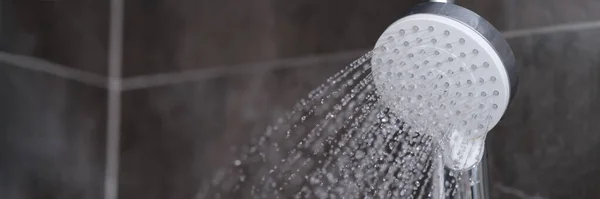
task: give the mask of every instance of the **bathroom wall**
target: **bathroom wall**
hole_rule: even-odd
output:
[[[120,198],[194,198],[203,183],[202,178],[212,174],[214,168],[232,161],[229,154],[236,149],[228,146],[247,142],[249,135],[262,132],[267,125],[324,80],[370,48],[383,30],[418,1],[379,0],[375,2],[354,0],[336,1],[302,0],[281,1],[269,0],[223,1],[193,0],[126,0],[125,4],[121,109],[118,191]],[[16,9],[12,23],[3,23],[1,40],[5,54],[0,53],[2,101],[0,126],[3,130],[0,166],[0,197],[9,199],[34,198],[103,198],[104,192],[107,122],[107,91],[106,87],[109,17],[111,13],[107,1],[79,0],[44,1],[25,0],[21,1],[2,1],[3,15],[8,4]],[[472,9],[487,19],[505,33],[515,53],[520,69],[520,88],[503,121],[490,134],[487,145],[493,198],[600,198],[600,129],[599,116],[600,55],[598,35],[600,31],[600,2],[592,0],[456,0],[456,3]]]
[[[105,84],[106,58],[106,39],[108,12],[108,4],[100,1],[8,1],[2,0],[0,6],[0,85],[0,198],[13,199],[80,199],[99,199],[103,197],[103,191],[106,149],[106,127],[107,91],[100,86]]]

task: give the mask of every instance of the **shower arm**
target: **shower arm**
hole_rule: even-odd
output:
[[[430,0],[430,2],[434,2],[447,3],[454,3],[454,0]]]

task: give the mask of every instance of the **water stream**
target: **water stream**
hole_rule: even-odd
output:
[[[199,192],[197,198],[217,199],[222,198],[430,198],[437,185],[432,179],[437,166],[434,161],[439,155],[437,144],[432,137],[417,132],[382,105],[376,92],[371,72],[370,53],[368,53],[331,77],[326,82],[309,93],[308,97],[300,100],[285,117],[280,118],[261,135],[254,138],[247,146],[243,146],[241,151],[233,162],[227,167],[221,168]],[[449,178],[443,185],[447,196],[455,194],[459,179]],[[451,172],[446,175],[455,176],[461,175]]]

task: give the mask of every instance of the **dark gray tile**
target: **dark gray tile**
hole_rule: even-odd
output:
[[[109,1],[85,0],[68,0],[50,1],[28,0],[21,0],[17,1],[2,1],[2,32],[0,36],[0,48],[4,51],[21,54],[30,55],[69,67],[74,68],[101,75],[106,75],[107,69],[107,41],[108,35]]]
[[[510,10],[507,10],[506,7],[507,2],[512,0],[455,0],[456,4],[466,8],[473,11],[491,23],[496,29],[503,31],[509,29],[509,23],[511,19]]]
[[[100,88],[92,87],[46,74],[30,71],[14,66],[4,64],[0,66],[0,118],[0,160],[0,198],[7,199],[53,198],[76,199],[101,199],[103,194],[106,126],[106,91]]]
[[[261,62],[276,59],[367,48],[371,48],[385,28],[401,16],[419,0],[399,1],[391,0],[375,1],[343,0],[331,1],[307,0],[279,1],[273,0],[224,0],[220,1],[194,0],[132,0],[126,2],[125,40],[124,49],[124,76],[130,76],[168,72],[177,72],[185,70],[252,62]]]
[[[340,60],[320,62],[304,67],[287,67],[273,71],[258,72],[245,75],[237,75],[207,80],[125,92],[123,96],[123,113],[120,191],[120,198],[192,198],[213,174],[218,169],[226,165],[231,165],[235,148],[231,147],[250,143],[251,134],[264,133],[266,126],[291,108],[301,98],[307,96],[308,92],[322,83],[330,76],[352,61],[352,57]]]
[[[456,4],[466,7],[474,11],[492,23],[497,28],[502,31],[525,29],[571,23],[600,20],[600,13],[596,11],[600,8],[600,1],[592,0],[572,0],[568,1],[560,0],[456,0]]]
[[[158,87],[142,90],[129,91],[123,94],[122,125],[119,197],[124,198],[192,198],[199,187],[201,178],[209,174],[208,170],[210,161],[205,160],[205,153],[212,152],[206,148],[217,140],[227,126],[224,109],[225,103],[226,84],[224,79],[216,79],[202,82],[191,83]],[[216,153],[225,155],[226,151],[213,151]]]
[[[372,48],[385,29],[394,22],[406,14],[410,8],[418,4],[422,0],[407,0],[403,1],[385,0],[375,1],[349,0],[341,1],[298,0],[294,1],[273,1],[273,11],[277,27],[276,32],[279,56],[296,56],[306,54],[322,54],[345,50],[362,49]]]
[[[599,30],[568,32],[519,38],[510,40],[520,68],[519,89],[503,120],[490,134],[488,145],[494,182],[532,194],[537,193],[544,197],[557,198],[600,198],[600,192],[597,188],[600,183],[600,125],[600,68],[600,41],[597,37]]]
[[[126,1],[125,25],[124,62],[124,76],[170,72],[176,72],[187,69],[202,68],[202,67],[274,59],[276,54],[274,35],[272,31],[274,24],[269,0],[251,0],[247,1],[233,0],[218,1],[174,0],[155,0],[149,1],[139,0]]]
[[[556,24],[562,24],[589,21],[595,21],[600,19],[600,13],[596,10],[600,9],[600,1],[594,0],[572,0],[568,1],[558,0],[529,0],[525,1],[519,0],[505,0],[506,9],[505,14],[509,15],[508,19],[510,20],[506,27],[509,29],[519,29],[544,26],[548,26]]]

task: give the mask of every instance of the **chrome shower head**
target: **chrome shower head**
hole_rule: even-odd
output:
[[[434,2],[419,4],[405,17],[398,20],[388,27],[377,42],[372,59],[372,69],[377,90],[384,104],[393,112],[402,118],[416,131],[432,135],[440,141],[445,166],[457,170],[465,170],[473,167],[482,159],[486,135],[500,120],[514,95],[517,84],[515,58],[507,42],[491,24],[475,13],[465,8],[453,4]]]
[[[447,3],[454,3],[454,0],[431,0],[428,2],[432,2]]]

